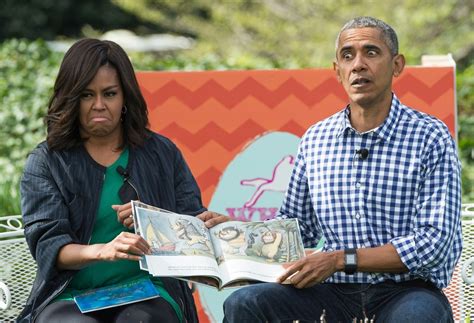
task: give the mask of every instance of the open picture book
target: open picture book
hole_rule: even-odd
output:
[[[146,255],[140,263],[141,269],[147,271],[154,276],[173,277],[213,286],[219,290],[228,287],[235,287],[257,282],[276,282],[277,278],[285,271],[283,264],[296,261],[305,255],[297,220],[293,219],[270,220],[262,222],[245,222],[231,221],[219,224],[210,229],[206,228],[203,221],[192,216],[178,214],[136,201],[132,201],[132,207],[136,233],[141,235],[149,244],[152,250],[151,255]]]

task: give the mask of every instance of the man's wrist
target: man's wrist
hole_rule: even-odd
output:
[[[349,275],[350,275],[354,274],[357,270],[358,265],[357,250],[356,248],[349,248],[344,250],[344,272]]]
[[[334,256],[335,254],[335,267],[336,271],[343,271],[344,269],[344,251],[342,250],[338,250],[333,252]]]

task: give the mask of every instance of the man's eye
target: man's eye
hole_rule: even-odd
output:
[[[376,56],[377,54],[378,53],[374,50],[370,50],[367,52],[369,56]]]
[[[343,59],[347,60],[352,58],[352,54],[350,53],[343,53],[342,56]]]

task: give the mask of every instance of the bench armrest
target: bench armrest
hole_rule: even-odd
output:
[[[4,310],[8,309],[11,305],[11,296],[10,291],[7,285],[4,283],[0,281],[0,310]]]
[[[466,284],[474,284],[474,257],[469,258],[471,259],[466,260],[463,264],[461,273],[463,280]],[[470,271],[471,273],[469,275],[469,268],[470,266]]]

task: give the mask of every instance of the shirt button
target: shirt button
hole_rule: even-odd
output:
[[[360,219],[361,216],[359,212],[356,212],[355,217],[356,219]]]
[[[360,182],[356,182],[355,185],[355,186],[358,190],[361,186],[361,183]]]

